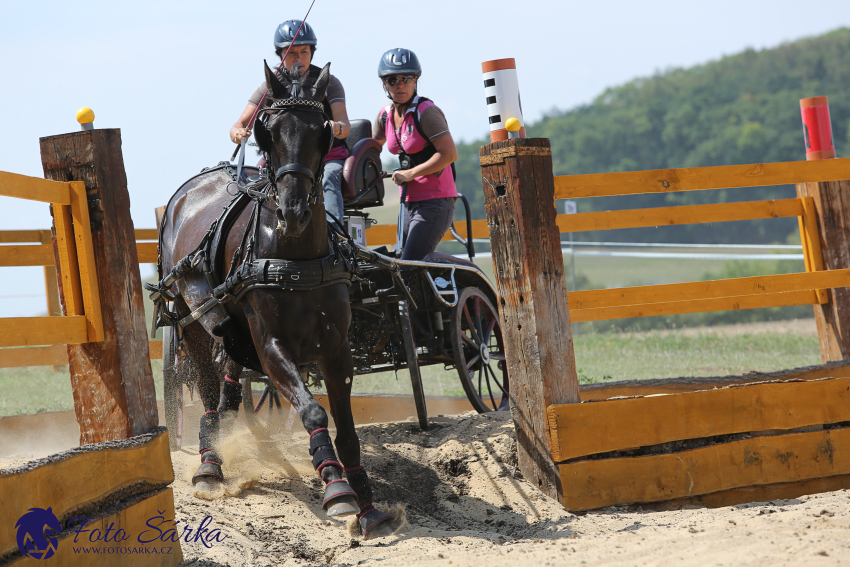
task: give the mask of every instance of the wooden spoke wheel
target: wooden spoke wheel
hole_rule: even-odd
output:
[[[452,309],[451,330],[452,347],[456,366],[462,385],[472,405],[479,413],[507,410],[509,406],[509,384],[501,326],[497,311],[485,294],[476,287],[466,287],[461,292],[456,306]]]
[[[246,420],[251,428],[258,426],[265,420],[270,421],[282,415],[282,404],[280,394],[267,376],[260,376],[255,372],[246,370],[240,380],[242,384],[242,405]],[[264,387],[259,399],[255,401],[253,392],[252,383],[262,383]]]
[[[164,408],[166,424],[169,434],[170,451],[177,451],[182,447],[183,419],[183,382],[179,379],[180,369],[182,365],[182,357],[178,357],[176,351],[176,343],[172,327],[166,325],[163,329],[163,337],[162,350]]]

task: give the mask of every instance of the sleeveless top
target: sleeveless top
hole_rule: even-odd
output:
[[[414,154],[424,150],[427,146],[433,144],[415,127],[418,120],[414,120],[414,113],[419,113],[435,104],[429,100],[420,101],[418,95],[414,100],[412,106],[406,112],[399,131],[394,132],[393,107],[389,105],[382,110],[382,121],[385,125],[385,132],[387,147],[392,154],[398,155],[399,153]],[[441,198],[453,198],[458,196],[451,166],[448,166],[436,175],[432,174],[416,177],[408,183],[407,202],[413,202]]]

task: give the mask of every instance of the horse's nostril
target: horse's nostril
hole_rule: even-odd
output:
[[[302,227],[307,225],[310,221],[311,219],[312,213],[310,209],[305,209],[305,210],[301,217],[299,221],[299,223]]]
[[[275,212],[278,220],[281,224],[285,224],[285,221],[284,214],[281,208],[277,208]]]

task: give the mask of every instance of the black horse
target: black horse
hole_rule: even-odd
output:
[[[333,135],[321,106],[330,76],[328,63],[305,87],[285,73],[280,79],[265,65],[269,95],[253,132],[260,149],[268,155],[269,183],[264,190],[241,190],[241,201],[234,197],[239,186],[225,167],[197,176],[180,188],[168,205],[161,230],[161,273],[178,278],[173,286],[167,277],[161,287],[175,296],[172,320],[183,319],[182,340],[184,349],[197,372],[199,390],[206,412],[201,420],[200,447],[202,463],[192,479],[199,490],[216,489],[224,479],[221,456],[217,449],[220,424],[236,416],[240,398],[239,374],[245,365],[264,373],[296,409],[308,434],[313,465],[325,483],[323,506],[331,517],[357,514],[362,534],[371,536],[387,530],[389,517],[373,507],[371,484],[360,460],[360,447],[350,406],[353,364],[348,338],[350,315],[348,263],[329,233],[322,195],[321,172]],[[322,373],[337,434],[332,445],[326,413],[303,382],[299,369],[315,361]],[[226,352],[224,388],[220,388],[222,367],[212,360],[217,341]]]

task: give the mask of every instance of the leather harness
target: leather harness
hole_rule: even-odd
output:
[[[273,176],[261,176],[251,183],[244,185],[235,167],[225,162],[201,173],[222,169],[233,179],[227,186],[236,185],[238,192],[216,220],[212,223],[196,249],[178,262],[166,277],[162,277],[161,251],[163,247],[162,236],[167,220],[167,214],[163,216],[159,232],[158,272],[161,278],[157,285],[145,284],[155,308],[152,336],[158,327],[166,325],[174,326],[181,330],[220,304],[227,310],[242,300],[249,291],[257,289],[273,289],[289,291],[310,290],[337,284],[351,285],[351,272],[357,269],[354,249],[329,225],[329,241],[332,252],[324,258],[304,261],[293,261],[282,259],[254,259],[253,254],[259,235],[259,209],[265,200],[278,201],[277,182],[285,174],[301,174],[313,181],[307,201],[312,204],[324,201],[321,188],[322,170],[328,147],[323,153],[318,174],[297,162],[278,167]],[[175,312],[169,311],[166,302],[176,299],[170,288],[199,265],[212,292],[209,299],[181,320]],[[223,265],[227,238],[235,222],[253,200],[254,206],[246,231],[226,273]],[[321,104],[309,99],[292,98],[275,100],[260,113],[272,111],[304,110],[324,113]]]

